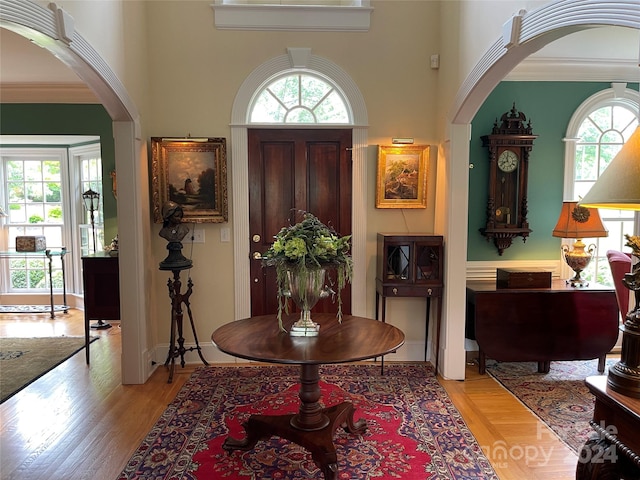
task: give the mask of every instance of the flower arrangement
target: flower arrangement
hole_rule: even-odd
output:
[[[333,229],[327,226],[311,213],[302,212],[302,220],[287,227],[283,227],[274,238],[274,243],[263,255],[262,266],[275,266],[276,270],[278,289],[278,317],[280,329],[284,331],[281,318],[283,309],[288,314],[287,294],[290,290],[287,271],[298,274],[300,278],[304,278],[307,272],[328,268],[335,268],[337,272],[338,320],[342,320],[342,300],[340,294],[347,282],[351,283],[352,271],[352,259],[349,253],[351,236],[341,236]]]
[[[635,257],[640,259],[640,236],[633,236],[626,234],[625,233],[625,237],[627,241],[628,242],[624,245],[632,249],[632,253]]]

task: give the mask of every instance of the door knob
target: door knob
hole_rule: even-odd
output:
[[[254,252],[252,256],[254,257],[252,258],[258,260],[262,259],[262,256],[260,252]]]

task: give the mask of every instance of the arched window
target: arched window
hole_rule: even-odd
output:
[[[250,123],[293,123],[316,124],[346,124],[351,123],[351,116],[343,95],[336,87],[319,77],[308,73],[296,73],[283,76],[271,81],[256,95],[250,109]]]
[[[639,97],[638,92],[626,88],[626,84],[614,84],[611,89],[604,90],[587,99],[575,112],[568,127],[565,169],[565,199],[578,200],[584,196],[634,132],[638,124],[638,109]],[[595,244],[597,249],[596,256],[582,275],[585,279],[605,285],[613,285],[609,266],[606,257],[606,250],[628,250],[624,245],[626,241],[624,235],[633,235],[635,216],[634,211],[600,209],[599,212],[605,226],[609,232],[608,237],[596,239],[582,239],[586,245]]]

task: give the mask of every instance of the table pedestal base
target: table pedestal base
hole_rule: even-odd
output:
[[[311,452],[315,464],[321,469],[326,480],[338,480],[338,472],[337,455],[333,440],[334,433],[339,426],[343,426],[347,432],[360,434],[365,431],[367,427],[365,419],[361,419],[356,422],[353,421],[354,407],[350,402],[344,402],[329,408],[322,409],[322,415],[329,420],[325,427],[313,430],[304,430],[294,426],[297,422],[298,414],[272,416],[262,415],[252,415],[247,422],[243,424],[246,434],[245,440],[238,440],[228,436],[222,447],[227,451],[240,450],[247,451],[252,449],[259,440],[266,439],[276,436],[286,439],[300,445]]]

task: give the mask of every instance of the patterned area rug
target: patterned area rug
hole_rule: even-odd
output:
[[[84,348],[85,337],[62,337],[7,338],[0,338],[0,403],[5,401],[67,359]],[[93,337],[90,341],[95,341],[98,337]]]
[[[237,367],[201,367],[197,369],[139,447],[118,479],[199,480],[323,479],[322,473],[302,447],[276,437],[259,441],[253,450],[228,454],[221,447],[228,434],[239,440],[245,435],[241,425],[252,414],[288,414],[297,412],[299,367],[290,366],[241,366]],[[368,429],[362,435],[350,434],[339,427],[334,437],[339,465],[339,479],[401,479],[405,480],[444,479],[498,479],[488,460],[444,390],[434,376],[432,367],[422,364],[385,365],[385,375],[381,377],[379,365],[337,365],[320,367],[322,399],[325,405],[333,405],[346,400],[351,401],[356,409],[354,420],[366,419]]]
[[[577,454],[594,430],[588,425],[593,415],[595,399],[583,382],[589,376],[600,375],[597,369],[597,359],[588,361],[552,361],[549,374],[537,373],[537,362],[505,362],[487,361],[487,372],[497,380],[539,417],[545,423]],[[617,360],[608,359],[605,371],[614,364]]]

